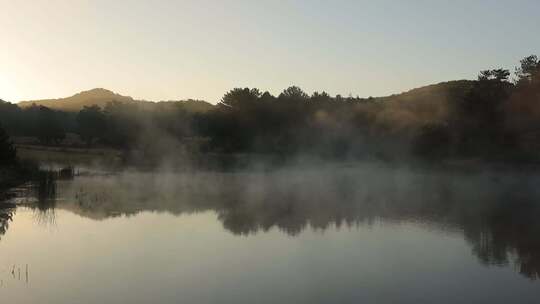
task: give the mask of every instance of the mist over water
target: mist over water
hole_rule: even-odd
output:
[[[326,163],[315,166],[300,165],[277,168],[273,170],[249,169],[229,171],[149,171],[127,170],[105,173],[84,172],[73,180],[58,181],[56,199],[40,202],[28,194],[18,197],[28,206],[6,211],[0,220],[3,234],[0,244],[0,278],[4,283],[0,291],[17,300],[41,299],[58,303],[87,303],[128,301],[134,303],[173,303],[180,299],[187,303],[272,303],[279,302],[316,303],[341,302],[414,303],[418,301],[454,303],[460,299],[474,299],[481,303],[505,303],[520,295],[520,302],[533,303],[540,293],[537,279],[540,274],[539,205],[540,191],[537,186],[540,176],[533,172],[491,170],[470,172],[397,166],[380,163]],[[11,277],[11,267],[23,267],[30,264],[30,284]]]
[[[2,1],[0,12],[3,50],[0,57],[0,304],[121,304],[366,303],[371,304],[540,303],[540,56],[540,42],[533,33],[540,27],[540,1],[418,1],[136,1],[33,1]]]

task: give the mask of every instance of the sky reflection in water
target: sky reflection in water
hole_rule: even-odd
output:
[[[327,167],[315,169],[292,169],[268,172],[174,174],[129,172],[108,176],[87,176],[59,184],[57,200],[5,211],[0,219],[0,265],[1,293],[16,303],[95,303],[99,302],[164,303],[279,303],[354,303],[360,301],[382,303],[427,301],[441,303],[471,302],[484,303],[503,303],[510,302],[535,303],[539,298],[540,251],[539,192],[534,186],[538,178],[525,173],[488,173],[474,174],[395,169],[372,165],[347,167]],[[12,267],[24,269],[29,264],[29,283],[11,274]]]

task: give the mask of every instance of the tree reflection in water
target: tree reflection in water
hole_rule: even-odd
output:
[[[9,223],[13,220],[14,209],[10,206],[2,206],[4,207],[0,207],[0,241],[2,236],[6,233],[9,227]]]
[[[133,215],[143,211],[159,211],[178,215],[213,210],[225,228],[235,234],[244,235],[267,231],[275,227],[293,237],[307,228],[325,230],[331,227],[351,227],[368,224],[394,222],[411,222],[454,233],[463,233],[464,237],[471,245],[473,253],[486,265],[506,265],[514,263],[520,273],[532,279],[540,277],[540,214],[540,193],[535,184],[540,178],[533,174],[512,172],[483,173],[441,172],[405,169],[395,169],[372,165],[371,166],[286,170],[251,173],[195,173],[191,174],[153,173],[125,173],[111,176],[85,177],[61,184],[58,188],[58,195],[63,199],[56,202],[56,206],[96,220],[122,215]]]

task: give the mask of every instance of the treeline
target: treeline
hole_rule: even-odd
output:
[[[227,92],[219,103],[209,111],[199,112],[191,111],[181,104],[169,103],[146,107],[133,103],[112,101],[102,108],[96,106],[86,107],[78,113],[58,111],[39,106],[24,108],[5,102],[0,104],[0,120],[12,136],[33,136],[45,144],[61,143],[67,133],[76,133],[88,145],[100,144],[130,150],[138,150],[145,154],[171,152],[172,147],[200,152],[233,153],[258,153],[288,156],[309,154],[332,158],[351,158],[374,157],[389,159],[415,156],[432,160],[457,157],[532,159],[540,152],[540,64],[538,56],[529,56],[521,61],[512,78],[509,70],[497,69],[481,71],[476,81],[456,81],[387,98],[367,98],[332,96],[324,92],[309,95],[297,87],[290,87],[277,96],[256,89],[238,88]],[[444,94],[430,95],[425,92],[441,89]]]
[[[4,190],[18,185],[29,180],[38,180],[43,174],[38,165],[32,162],[22,161],[17,157],[17,151],[10,137],[0,124],[0,210],[2,206],[3,200],[7,198]],[[2,227],[0,222],[0,233]]]
[[[16,104],[0,101],[0,122],[11,136],[29,136],[38,138],[42,143],[46,144],[61,143],[65,138],[67,132],[76,132],[77,126],[74,119],[77,114],[73,113],[52,110],[48,108],[39,106],[33,106],[28,108],[20,109]]]

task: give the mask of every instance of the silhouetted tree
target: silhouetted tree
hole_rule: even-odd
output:
[[[505,69],[496,69],[492,70],[492,73],[494,80],[501,82],[509,81],[508,80],[510,75],[510,71]]]
[[[527,154],[538,154],[540,147],[538,143],[540,140],[540,62],[537,56],[532,55],[521,60],[520,65],[516,70],[517,77],[516,86],[509,99],[504,105],[504,109],[506,117],[506,128],[513,134],[517,148],[521,152]]]
[[[536,55],[532,55],[525,58],[520,61],[520,67],[516,68],[516,72],[518,79],[518,84],[525,84],[533,82],[539,81],[540,75],[540,60]]]
[[[38,115],[36,128],[35,132],[39,141],[45,144],[49,144],[54,143],[58,144],[65,139],[66,134],[62,122],[60,114],[46,107],[40,106],[38,109]]]
[[[320,103],[322,104],[331,102],[332,100],[331,96],[327,93],[323,91],[322,93],[316,92],[313,93],[310,99],[311,102]]]
[[[95,106],[87,107],[85,106],[79,113],[76,119],[78,126],[78,130],[80,137],[88,144],[86,145],[91,145],[97,137],[98,138],[103,137],[106,130],[106,118],[103,112],[100,107],[93,105]]]
[[[491,70],[485,70],[481,71],[478,77],[478,81],[490,81],[490,80],[499,82],[508,81],[510,74],[509,70],[503,69],[495,69]]]
[[[280,99],[291,100],[307,100],[310,96],[306,93],[300,88],[296,86],[291,86],[283,91],[279,96],[278,98]]]
[[[509,72],[503,69],[481,71],[479,75],[478,81],[465,97],[465,99],[460,103],[455,121],[458,121],[456,127],[459,134],[459,148],[462,153],[469,154],[487,153],[494,152],[503,144],[505,133],[504,129],[505,117],[503,110],[503,105],[510,95],[512,84],[508,82]]]
[[[16,160],[16,150],[11,141],[10,138],[1,125],[0,126],[0,165],[7,165],[14,164]]]
[[[7,132],[12,136],[20,135],[27,133],[29,124],[28,120],[22,115],[22,111],[17,105],[1,100],[0,101],[0,121]]]
[[[252,105],[257,102],[261,95],[260,91],[255,88],[251,89],[247,88],[242,89],[240,88],[235,88],[225,94],[221,101],[221,104],[226,106],[235,108],[240,107],[244,107]]]

